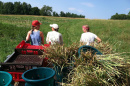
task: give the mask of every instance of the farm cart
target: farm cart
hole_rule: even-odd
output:
[[[40,46],[30,45],[28,42],[27,44],[24,40],[16,46],[15,51],[16,52],[14,52],[10,55],[8,55],[6,61],[5,59],[4,63],[1,63],[1,70],[4,71],[5,71],[11,74],[13,78],[13,83],[16,83],[14,84],[21,82],[19,83],[23,83],[25,82],[22,78],[22,74],[26,71],[30,69],[38,67],[42,67],[46,66],[47,62],[46,64],[46,59],[48,58],[43,58],[42,56],[44,51],[44,47],[48,47],[50,45],[45,44],[44,46]]]

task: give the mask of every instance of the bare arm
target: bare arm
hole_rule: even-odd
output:
[[[30,36],[31,32],[30,30],[27,34],[26,39],[26,41],[29,41],[30,40]]]
[[[40,35],[43,46],[44,44],[44,36],[42,32],[40,30]]]
[[[46,38],[46,43],[49,44],[49,41],[48,32]]]
[[[98,37],[96,37],[97,41],[100,42],[101,42],[101,39]]]

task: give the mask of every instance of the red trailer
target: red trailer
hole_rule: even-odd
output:
[[[24,72],[27,70],[31,69],[35,67],[43,67],[47,66],[47,59],[49,58],[43,58],[43,56],[44,48],[49,47],[49,44],[46,44],[43,46],[30,45],[28,42],[27,44],[24,40],[18,44],[15,49],[15,53],[14,51],[11,55],[10,54],[7,58],[4,62],[5,63],[1,63],[1,69],[2,71],[6,71],[10,73],[11,74],[13,78],[13,82],[25,82],[22,78],[21,76],[23,73]]]

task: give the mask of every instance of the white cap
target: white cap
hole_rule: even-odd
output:
[[[50,27],[54,27],[52,28],[57,29],[59,28],[57,24],[50,24]]]

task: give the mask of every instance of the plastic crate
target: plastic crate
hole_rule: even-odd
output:
[[[15,49],[15,52],[17,52],[24,55],[42,55],[43,54],[43,50],[37,49]]]
[[[22,74],[24,73],[20,72],[7,72],[10,73],[12,75],[13,79],[14,82],[18,81],[19,82],[24,82],[26,81],[22,79]]]
[[[21,71],[25,71],[34,67],[38,67],[43,66],[43,62],[45,65],[46,61],[45,63],[46,59],[44,61],[44,57],[43,59],[42,55],[25,55],[19,54],[15,54],[11,56],[10,59],[8,59],[5,63],[1,63],[1,66],[2,70],[10,72],[8,71],[13,72],[19,71],[17,72]]]
[[[43,51],[43,46],[33,45],[32,45],[28,43],[27,44],[24,40],[22,41],[16,46],[15,51],[21,54],[28,55],[42,55],[44,50]]]
[[[16,49],[39,49],[43,50],[43,46],[35,45],[31,45],[30,43],[26,43],[24,40],[20,42],[16,47]]]

